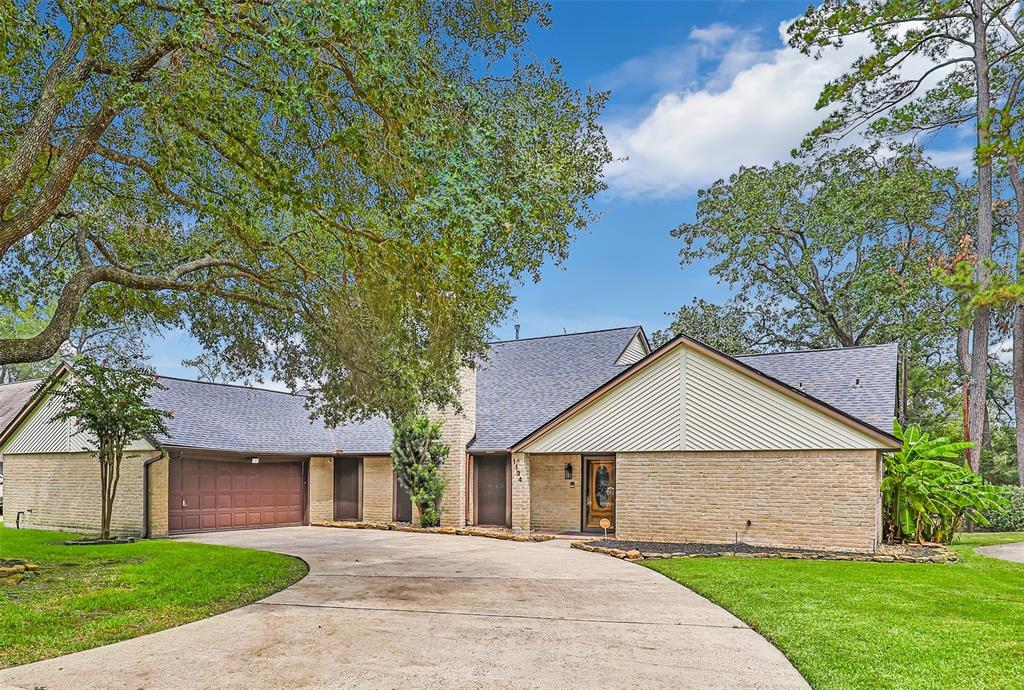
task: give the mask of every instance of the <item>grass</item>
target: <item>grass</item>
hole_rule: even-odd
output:
[[[22,558],[42,566],[39,575],[15,587],[0,586],[0,669],[103,645],[190,622],[254,602],[300,579],[308,570],[301,560],[275,553],[175,541],[145,541],[125,545],[65,547],[61,542],[75,535],[33,530],[16,530],[0,526],[0,558]]]
[[[950,565],[723,558],[650,561],[645,564],[728,609],[777,645],[814,688],[1021,688],[1024,681],[1024,566],[973,553],[976,546],[1024,541],[1024,532],[995,534],[965,534],[953,545],[961,561]]]

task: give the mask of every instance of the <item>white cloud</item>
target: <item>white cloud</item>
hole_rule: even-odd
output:
[[[726,24],[717,22],[705,27],[696,27],[692,28],[689,34],[690,40],[702,44],[709,46],[716,46],[721,44],[727,39],[734,37],[739,32],[736,27]]]
[[[841,74],[867,45],[865,41],[850,40],[842,50],[828,52],[818,61],[788,47],[767,51],[758,49],[750,33],[730,33],[714,26],[694,31],[705,40],[732,40],[720,59],[717,69],[700,89],[667,92],[659,98],[651,110],[636,120],[611,122],[605,127],[615,156],[629,158],[612,164],[607,171],[612,190],[624,196],[665,196],[690,192],[736,170],[741,165],[765,164],[787,157],[803,136],[821,121],[823,114],[813,108],[825,83]],[[779,29],[784,38],[786,24],[782,24]]]
[[[928,156],[935,165],[942,167],[953,167],[958,169],[959,173],[963,176],[969,176],[973,173],[974,167],[974,146],[965,146],[960,148],[941,150],[928,150]]]

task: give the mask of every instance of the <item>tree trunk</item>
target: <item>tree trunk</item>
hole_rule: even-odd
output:
[[[1017,304],[1013,306],[1012,334],[1013,342],[1012,378],[1014,398],[1014,409],[1016,432],[1016,444],[1018,479],[1019,485],[1024,486],[1024,305]]]
[[[992,255],[993,222],[992,217],[993,195],[993,174],[990,148],[990,103],[989,64],[984,3],[973,3],[974,47],[974,62],[977,90],[976,113],[977,118],[978,204],[975,277],[980,290],[987,290],[989,279],[989,263]],[[970,397],[968,403],[970,439],[976,442],[969,452],[969,463],[972,470],[978,472],[980,468],[987,399],[989,312],[988,307],[978,307],[973,316],[972,335]]]
[[[1018,303],[1013,306],[1012,332],[1013,344],[1012,379],[1014,396],[1014,409],[1016,433],[1016,444],[1018,479],[1019,485],[1024,486],[1024,305]],[[1015,198],[1015,223],[1017,227],[1017,253],[1016,276],[1018,281],[1024,280],[1024,266],[1020,255],[1024,252],[1024,184],[1016,157],[1011,155],[1008,159],[1008,171]]]
[[[970,345],[971,330],[969,326],[961,326],[957,333],[956,352],[962,391],[962,423],[964,440],[971,440],[969,407],[970,393],[970,372],[971,368]],[[965,454],[969,460],[970,455],[967,451]]]

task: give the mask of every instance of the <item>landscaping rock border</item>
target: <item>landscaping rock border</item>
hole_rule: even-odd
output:
[[[670,544],[623,542],[610,540],[598,542],[574,541],[569,545],[573,548],[633,561],[678,558],[736,557],[741,558],[775,558],[805,560],[826,560],[876,562],[936,563],[952,563],[958,560],[957,554],[941,544],[917,545],[881,545],[872,553],[765,547],[742,544]],[[646,549],[636,548],[642,544]]]
[[[116,537],[111,539],[85,538],[65,541],[63,545],[74,546],[112,545],[117,544],[131,544],[136,542],[136,537]]]
[[[26,578],[35,575],[39,569],[39,565],[20,559],[0,559],[0,584],[11,586],[15,586],[19,584]]]
[[[538,534],[508,530],[466,527],[468,528],[438,527],[426,528],[404,523],[357,521],[318,521],[310,524],[317,526],[353,529],[373,529],[389,531],[399,531],[484,537],[519,542],[541,542],[555,539],[553,535]]]

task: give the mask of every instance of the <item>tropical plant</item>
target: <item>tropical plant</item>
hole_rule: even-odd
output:
[[[441,468],[449,453],[449,446],[440,442],[441,425],[423,416],[413,418],[393,424],[393,442],[392,447],[393,469],[399,481],[418,510],[421,527],[430,527],[440,525],[441,501],[447,482],[441,475]]]
[[[51,422],[70,422],[79,430],[93,437],[96,449],[94,453],[100,465],[101,510],[100,539],[109,539],[111,521],[121,470],[124,453],[129,444],[140,439],[167,433],[165,421],[170,415],[166,412],[149,407],[148,400],[150,391],[164,388],[150,371],[138,369],[119,370],[110,368],[90,358],[81,358],[75,362],[70,382],[51,380],[51,385],[42,386],[37,396],[52,388],[52,395],[62,403],[52,418]]]
[[[978,525],[988,525],[987,514],[1004,511],[1008,503],[1000,488],[988,484],[968,467],[952,460],[963,458],[963,451],[973,446],[972,442],[954,441],[942,436],[932,437],[915,424],[904,427],[894,421],[894,435],[902,441],[902,449],[886,457],[882,490],[884,528],[887,539],[892,542],[912,541],[948,543],[966,520]]]

